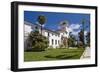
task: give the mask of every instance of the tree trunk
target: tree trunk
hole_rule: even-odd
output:
[[[42,34],[42,24],[41,26],[41,36]]]

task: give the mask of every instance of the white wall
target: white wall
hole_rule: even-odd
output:
[[[0,73],[13,73],[9,70],[10,68],[10,52],[11,54],[10,49],[10,27],[11,29],[10,24],[10,17],[11,19],[10,10],[10,2],[14,0],[0,0]],[[86,72],[91,73],[99,73],[100,71],[100,57],[99,58],[98,63],[99,61],[99,67],[85,68],[80,68],[68,69],[52,70],[38,71],[34,71],[37,73],[88,73]],[[23,1],[31,1],[44,2],[55,3],[70,4],[86,5],[98,5],[99,9],[100,9],[100,5],[98,4],[100,4],[100,0],[20,0]],[[98,55],[100,56],[100,46],[99,45],[98,52],[99,52]],[[100,20],[100,10],[99,11],[98,17]],[[31,71],[29,72],[25,72],[28,73],[34,73]],[[98,29],[100,26],[100,25],[98,25]],[[100,29],[98,30],[99,32],[100,30]],[[100,37],[100,35],[97,36]],[[100,38],[98,39],[99,41],[100,39]],[[15,0],[17,1],[19,0]],[[22,71],[21,73],[23,73]]]
[[[45,30],[44,31],[43,35],[45,36],[49,38],[49,47],[53,46],[52,47],[54,48],[59,47],[58,40],[61,40],[61,38],[57,36],[59,35],[52,32]],[[55,40],[57,40],[57,44],[55,44]],[[52,42],[52,38],[53,40],[53,45]],[[48,33],[49,33],[49,37],[48,37]]]
[[[32,31],[32,27],[26,24],[24,24],[24,27],[25,31],[24,29],[25,34],[30,33]]]

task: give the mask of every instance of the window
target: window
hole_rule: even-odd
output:
[[[50,35],[48,31],[48,33],[48,38]]]
[[[57,44],[57,40],[55,40],[55,44]]]
[[[52,38],[52,46],[54,41]]]

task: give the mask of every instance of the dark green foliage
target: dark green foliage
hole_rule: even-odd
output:
[[[84,46],[84,30],[81,29],[81,30],[78,35],[79,35],[79,41],[78,45],[82,47]]]
[[[76,39],[74,35],[70,34],[69,36],[70,36],[68,39],[68,46],[71,47],[75,47],[76,45]]]
[[[48,39],[44,36],[43,36],[38,32],[34,31],[36,32],[31,32],[29,35],[28,39],[30,46],[28,47],[31,47],[32,51],[41,51],[45,50],[48,46]]]
[[[88,32],[86,36],[87,46],[90,46],[90,32]]]
[[[41,15],[37,17],[39,18],[37,20],[41,25],[45,23],[46,21],[46,20],[45,16]]]

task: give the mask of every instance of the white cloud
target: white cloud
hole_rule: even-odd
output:
[[[71,24],[69,27],[74,30],[75,29],[79,29],[81,26],[81,24]]]
[[[71,24],[69,27],[69,32],[72,32],[73,35],[77,35],[80,31],[79,29],[81,26],[81,24]],[[76,30],[78,31],[75,31]]]
[[[75,35],[79,35],[77,34],[81,31],[79,30],[77,31],[73,31],[72,34]]]
[[[69,30],[69,32],[73,32],[73,29],[72,28],[68,28]]]

